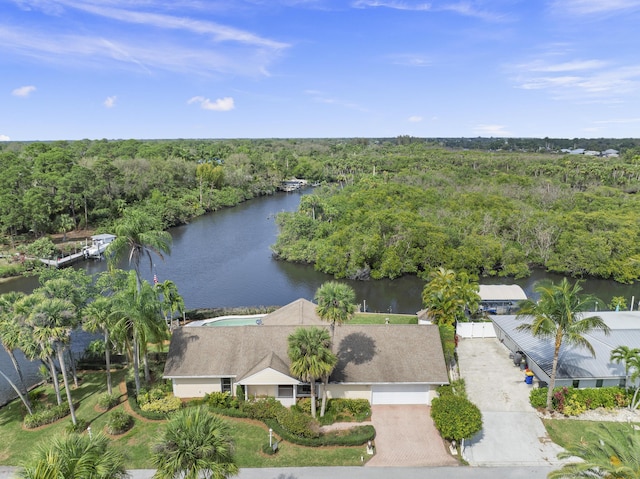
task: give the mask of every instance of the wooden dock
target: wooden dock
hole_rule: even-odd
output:
[[[59,268],[67,267],[80,261],[84,261],[86,258],[84,252],[81,252],[53,260],[45,259],[40,259],[41,262],[50,267]]]

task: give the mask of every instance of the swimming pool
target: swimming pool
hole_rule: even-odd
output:
[[[254,325],[258,324],[257,322],[267,315],[263,314],[258,314],[256,315],[246,315],[224,316],[203,320],[191,322],[186,326],[205,326],[210,327],[233,326],[239,326]]]

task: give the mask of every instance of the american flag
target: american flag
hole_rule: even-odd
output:
[[[158,279],[156,274],[154,274],[153,279],[154,284],[158,284]]]

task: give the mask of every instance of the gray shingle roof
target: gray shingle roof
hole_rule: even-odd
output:
[[[334,351],[340,359],[330,381],[350,383],[420,383],[443,384],[449,383],[437,326],[429,325],[343,325],[335,329]],[[288,366],[287,338],[299,326],[289,325],[268,325],[266,321],[262,326],[195,327],[183,328],[174,331],[165,368],[164,376],[168,378],[245,377],[250,373],[255,373],[262,362],[273,353]]]

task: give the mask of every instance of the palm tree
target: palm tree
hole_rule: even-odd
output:
[[[295,330],[288,338],[288,356],[291,361],[290,370],[292,374],[302,380],[310,383],[311,389],[311,412],[313,417],[316,418],[316,379],[328,377],[333,370],[337,362],[337,357],[331,351],[331,339],[327,330],[315,327],[309,328],[302,327]]]
[[[197,479],[201,477],[217,479],[222,479],[238,474],[238,469],[234,457],[234,443],[229,426],[220,416],[211,414],[204,406],[187,408],[177,412],[167,424],[162,437],[154,449],[153,461],[157,469],[154,479]]]
[[[610,360],[616,364],[623,363],[625,368],[625,388],[628,390],[630,386],[630,370],[634,362],[634,357],[636,362],[640,361],[640,349],[636,348],[630,348],[627,346],[622,345],[615,348],[611,351]]]
[[[110,368],[110,354],[111,350],[110,329],[113,327],[114,319],[112,315],[112,300],[108,297],[100,296],[94,301],[86,306],[83,311],[83,320],[82,327],[87,331],[93,333],[99,331],[103,332],[105,352],[105,360],[107,379],[107,384],[108,394],[112,395],[112,385]]]
[[[14,351],[20,348],[23,340],[25,329],[21,324],[20,318],[15,309],[16,303],[24,297],[24,293],[18,292],[9,292],[4,294],[0,295],[0,342],[8,355],[18,376],[19,384],[19,396],[25,405],[29,414],[32,414],[32,411],[27,389],[20,366],[15,356]],[[15,385],[10,381],[13,387]]]
[[[591,439],[566,448],[557,458],[564,459],[579,458],[583,461],[567,463],[560,469],[549,473],[547,477],[551,479],[578,478],[640,479],[640,434],[632,425],[622,424],[612,425],[604,423],[599,423]]]
[[[316,310],[321,319],[330,323],[331,339],[331,345],[334,343],[335,326],[343,324],[351,319],[356,310],[355,299],[355,292],[349,285],[334,281],[330,281],[322,284],[315,293],[315,298],[318,304]],[[328,375],[323,376],[323,386],[321,412],[321,416],[324,416],[327,401],[326,392],[328,381]]]
[[[429,282],[425,286],[422,293],[423,304],[428,309],[434,324],[448,324],[453,325],[458,321],[464,321],[466,317],[465,313],[467,309],[473,312],[477,311],[480,300],[478,293],[479,288],[477,283],[472,281],[464,271],[458,274],[452,270],[441,267],[431,273]]]
[[[73,479],[77,478],[90,479],[123,479],[128,477],[124,464],[124,459],[121,454],[108,448],[109,441],[103,434],[96,434],[92,436],[73,434],[66,436],[57,436],[49,445],[40,447],[34,456],[23,467],[18,473],[18,477],[25,479]]]
[[[315,293],[315,299],[318,304],[316,310],[321,319],[330,323],[330,329],[333,337],[335,326],[343,324],[348,321],[352,317],[356,310],[354,290],[347,284],[334,281],[330,281],[322,284]]]
[[[168,232],[162,230],[160,222],[147,214],[135,209],[126,209],[120,221],[114,226],[114,233],[117,237],[107,248],[105,254],[110,268],[114,268],[118,261],[127,254],[129,265],[133,265],[139,285],[141,281],[140,272],[140,260],[145,256],[149,259],[150,267],[153,265],[151,253],[155,253],[163,260],[165,254],[170,254],[171,237]]]
[[[76,325],[77,313],[74,305],[69,301],[56,298],[43,298],[34,308],[28,320],[33,329],[33,336],[41,345],[52,345],[55,350],[62,374],[72,421],[75,426],[77,421],[68,378],[64,354],[64,350],[69,344],[71,331]],[[53,364],[53,354],[49,354],[50,363]]]
[[[162,310],[165,317],[165,321],[172,327],[173,317],[176,312],[183,312],[185,307],[183,298],[179,293],[177,287],[173,281],[166,280],[163,282],[155,285],[156,288],[162,296]],[[179,325],[179,317],[178,319],[178,327]]]
[[[153,287],[146,281],[138,283],[136,274],[132,270],[129,277],[127,288],[115,294],[113,300],[114,329],[120,342],[132,348],[131,355],[133,360],[136,395],[140,392],[140,383],[139,362],[141,354],[145,354],[145,365],[146,363],[146,352],[148,341],[154,339],[166,338],[167,327],[160,314],[160,305]]]
[[[538,301],[526,300],[520,304],[520,309],[517,319],[530,319],[531,323],[521,324],[518,329],[530,332],[534,337],[554,339],[554,353],[547,395],[547,411],[552,412],[552,401],[560,351],[563,343],[586,348],[595,358],[595,351],[584,335],[593,330],[601,330],[608,335],[610,330],[599,316],[589,316],[585,317],[584,313],[595,304],[596,298],[591,295],[579,294],[582,290],[579,281],[572,285],[565,277],[558,285],[550,281],[543,281],[537,284],[534,290],[540,297]]]

